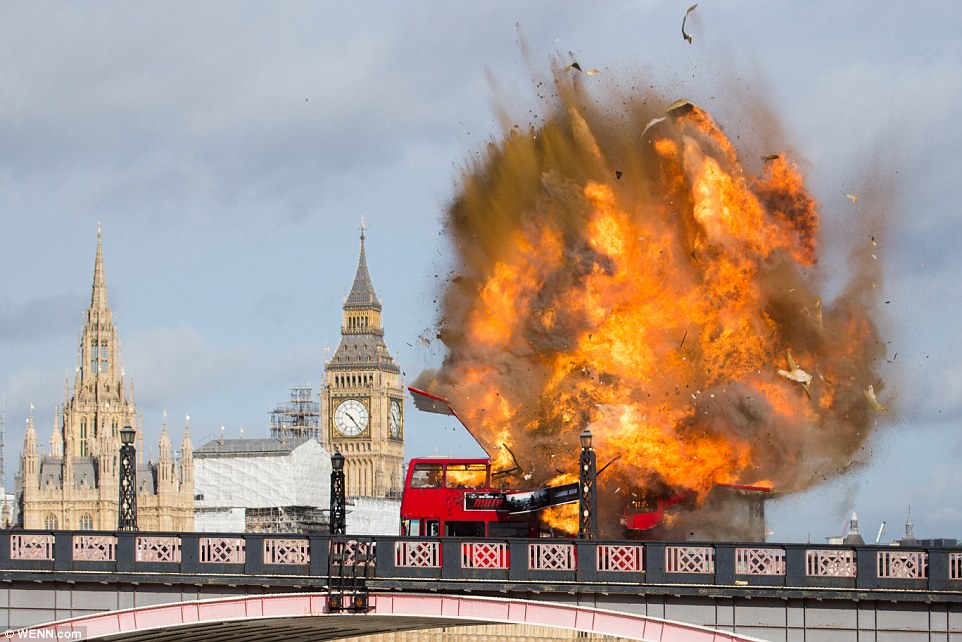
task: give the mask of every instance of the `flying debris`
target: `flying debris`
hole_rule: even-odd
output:
[[[787,359],[789,370],[778,370],[778,374],[786,379],[800,383],[807,389],[812,380],[812,375],[800,368],[794,360],[790,351],[787,352]]]
[[[586,71],[582,68],[578,62],[573,62],[572,64],[564,68],[564,72],[570,71],[572,68],[583,73],[590,76],[599,73],[598,69],[593,69]]]
[[[888,410],[885,405],[878,401],[873,385],[870,384],[864,392],[866,398],[874,409],[879,412],[887,412]]]
[[[763,162],[767,162],[775,160],[780,158],[780,154],[769,154],[762,157]]]
[[[623,171],[619,170],[615,170],[615,174],[616,180],[620,180],[620,179],[623,175]]]
[[[685,26],[688,15],[698,6],[697,2],[688,8],[683,19],[682,26],[682,34],[684,39],[690,44],[692,43],[692,36],[685,31]]]
[[[855,204],[857,204],[859,200],[859,196],[854,194],[847,193],[845,196]]]
[[[663,115],[662,117],[658,117],[654,118],[648,122],[642,132],[641,137],[642,139],[650,128],[666,120]]]
[[[675,101],[666,108],[666,113],[677,119],[690,114],[696,114],[701,111],[697,106],[687,99],[682,98]],[[656,121],[652,120],[646,127],[646,129]]]

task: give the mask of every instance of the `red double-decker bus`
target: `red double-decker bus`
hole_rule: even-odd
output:
[[[409,463],[400,507],[401,535],[431,537],[535,537],[552,534],[550,527],[542,523],[537,511],[550,506],[578,501],[577,483],[526,491],[503,488],[493,482],[490,459],[483,458],[434,457],[413,458]],[[661,524],[668,510],[692,498],[692,493],[682,493],[668,498],[660,498],[651,502],[634,502],[627,507],[621,521],[627,537],[641,537]]]
[[[511,491],[493,486],[490,460],[485,458],[422,457],[410,459],[401,502],[401,534],[411,536],[512,537],[539,536],[540,522],[532,512],[546,505],[547,497],[541,498],[538,491],[526,492]],[[577,488],[572,501],[577,499]]]

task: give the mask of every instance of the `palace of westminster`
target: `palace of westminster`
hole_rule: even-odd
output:
[[[143,416],[135,405],[133,384],[127,385],[121,361],[119,336],[108,301],[101,232],[99,225],[90,305],[85,314],[78,347],[76,373],[72,389],[67,381],[47,448],[41,445],[30,411],[16,483],[15,515],[5,515],[4,525],[28,529],[115,530],[118,523],[120,429],[129,425],[137,431],[138,459],[136,466],[138,527],[142,530],[194,531],[196,489],[194,474],[195,453],[187,424],[184,428],[178,461],[173,452],[165,412],[156,461],[143,462]],[[359,260],[352,288],[344,302],[340,342],[332,358],[325,365],[325,377],[320,394],[319,415],[313,426],[297,421],[276,438],[318,439],[328,455],[337,451],[344,455],[345,489],[349,498],[397,498],[401,494],[404,433],[403,392],[399,369],[385,345],[381,302],[376,296],[366,262],[362,222]]]

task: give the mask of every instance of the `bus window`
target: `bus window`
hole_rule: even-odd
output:
[[[487,477],[487,466],[484,464],[472,463],[474,464],[448,464],[446,468],[445,486],[449,488],[457,488],[478,489],[486,487]]]
[[[411,478],[411,488],[440,488],[442,480],[442,464],[429,464],[421,463],[415,465]]]
[[[411,536],[416,537],[420,535],[420,521],[416,519],[403,519],[401,526],[401,536]]]
[[[484,537],[484,522],[480,521],[447,521],[445,524],[445,536],[454,537]]]
[[[424,520],[424,536],[431,537],[437,537],[440,533],[439,520]]]

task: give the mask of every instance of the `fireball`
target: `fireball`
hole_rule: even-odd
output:
[[[766,478],[783,493],[802,489],[846,466],[874,425],[875,411],[863,392],[870,386],[881,397],[884,387],[876,368],[885,347],[872,320],[877,301],[856,273],[844,295],[829,303],[818,274],[819,208],[787,151],[768,157],[755,175],[742,163],[737,150],[709,113],[685,100],[652,110],[653,96],[593,96],[575,79],[555,73],[560,95],[547,121],[526,131],[512,127],[480,162],[465,168],[460,191],[448,211],[446,226],[456,253],[456,277],[446,287],[440,333],[448,352],[440,372],[423,373],[418,384],[448,397],[496,462],[518,461],[524,483],[534,486],[577,468],[578,433],[590,427],[600,465],[618,459],[599,479],[600,504],[615,513],[628,496],[689,491],[702,498],[716,483],[747,483]]]

